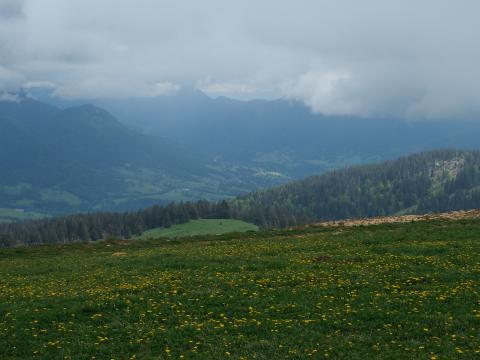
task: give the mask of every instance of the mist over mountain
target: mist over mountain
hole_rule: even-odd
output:
[[[332,115],[361,115],[371,117],[393,117],[416,119],[457,119],[480,114],[479,68],[480,52],[477,44],[479,3],[474,0],[465,0],[460,3],[443,0],[425,0],[412,6],[409,2],[384,2],[376,0],[330,2],[325,0],[305,0],[301,3],[267,0],[261,1],[226,2],[209,0],[187,6],[167,0],[139,0],[135,3],[110,0],[86,0],[74,3],[57,0],[5,0],[0,3],[0,89],[14,89],[41,84],[52,86],[57,96],[70,99],[144,97],[174,93],[179,87],[188,86],[199,88],[213,96],[227,96],[250,99],[279,97],[303,102],[315,112]]]
[[[248,166],[254,166],[278,173],[292,179],[350,165],[384,160],[415,152],[441,148],[474,149],[479,148],[480,124],[475,117],[437,121],[409,121],[398,118],[389,118],[349,116],[328,116],[314,113],[301,102],[286,100],[261,100],[241,101],[224,97],[212,98],[200,91],[186,88],[172,95],[114,100],[85,100],[67,101],[43,95],[45,100],[63,106],[87,102],[91,102],[108,110],[128,126],[144,133],[160,135],[194,149],[211,159],[220,159]]]
[[[206,199],[219,199],[352,165],[377,162],[420,151],[442,148],[479,149],[480,123],[472,119],[444,121],[407,121],[400,119],[345,116],[327,116],[313,113],[302,103],[284,100],[261,100],[243,101],[220,97],[214,99],[197,90],[183,89],[173,95],[115,100],[67,100],[56,98],[41,90],[36,92],[9,93],[10,99],[0,100],[0,166],[4,169],[0,189],[1,208],[8,209],[4,218],[15,217],[11,210],[47,214],[79,211],[132,209],[160,202]]]

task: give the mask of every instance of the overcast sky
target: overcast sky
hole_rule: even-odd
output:
[[[51,86],[57,96],[71,98],[147,96],[173,93],[182,87],[198,87],[213,96],[224,95],[241,98],[263,98],[282,97],[302,100],[315,111],[330,114],[356,114],[368,116],[395,116],[409,118],[453,118],[480,115],[480,1],[476,0],[334,0],[241,0],[188,0],[0,0],[0,88],[10,90],[20,87]]]

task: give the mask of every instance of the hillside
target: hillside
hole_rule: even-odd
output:
[[[388,224],[357,227],[311,227],[243,234],[198,237],[193,239],[100,242],[0,250],[0,355],[1,359],[54,358],[88,359],[95,358],[277,359],[331,358],[336,359],[475,359],[480,351],[479,293],[480,219],[431,220],[405,224]]]
[[[32,245],[58,242],[63,243],[102,239],[114,237],[125,239],[135,238],[148,230],[163,228],[155,231],[169,233],[169,227],[200,219],[237,219],[266,228],[281,228],[331,220],[342,220],[354,218],[369,218],[388,215],[424,214],[480,208],[480,152],[456,151],[451,150],[422,153],[379,164],[353,167],[328,173],[228,200],[212,202],[204,201],[171,203],[167,206],[153,206],[136,211],[120,212],[95,212],[28,222],[10,223],[0,223],[0,246]],[[2,209],[2,214],[11,214],[12,210]],[[37,220],[42,214],[31,213]],[[15,215],[27,217],[21,212]]]
[[[0,179],[0,208],[9,210],[12,216],[1,219],[15,219],[17,214],[39,213],[58,214],[84,211],[121,210],[144,207],[156,203],[166,203],[179,200],[216,199],[232,196],[275,183],[276,179],[256,175],[258,170],[239,167],[219,162],[214,163],[193,150],[176,144],[162,137],[140,134],[123,125],[107,111],[91,105],[85,105],[61,109],[45,104],[21,95],[16,101],[0,101],[0,167],[2,175]]]
[[[425,213],[476,208],[480,207],[480,152],[458,151],[434,151],[409,156],[379,164],[361,166],[335,171],[278,187],[252,193],[231,202],[232,213],[241,218],[262,225],[280,227],[324,220],[333,220],[410,213]]]

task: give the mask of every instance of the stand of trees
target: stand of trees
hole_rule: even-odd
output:
[[[0,247],[23,245],[31,245],[55,243],[69,243],[81,241],[105,239],[109,237],[130,238],[146,230],[158,227],[169,227],[175,224],[185,223],[192,219],[205,218],[226,218],[230,217],[229,207],[226,201],[215,203],[203,201],[174,204],[174,203],[165,206],[154,206],[140,211],[120,213],[101,213],[79,214],[50,219],[0,224]]]

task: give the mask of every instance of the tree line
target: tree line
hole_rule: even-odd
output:
[[[140,234],[146,230],[159,227],[169,227],[176,224],[186,223],[190,220],[202,218],[226,218],[230,216],[228,203],[224,201],[218,202],[199,201],[193,202],[172,203],[166,206],[154,206],[142,210],[122,213],[104,212],[72,215],[49,219],[7,223],[0,224],[0,246],[5,247],[23,245],[31,245],[61,243],[70,243],[82,241],[105,239],[111,237],[127,239]]]

